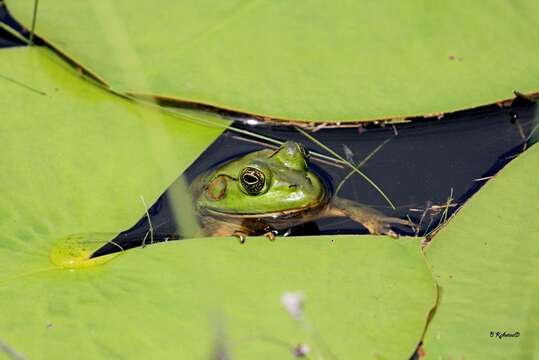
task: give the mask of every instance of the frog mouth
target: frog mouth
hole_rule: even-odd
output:
[[[298,214],[301,214],[319,209],[323,207],[328,203],[329,199],[327,192],[324,192],[323,196],[316,200],[304,206],[296,208],[276,211],[253,213],[233,213],[224,211],[209,207],[208,207],[203,211],[210,215],[221,216],[225,216],[229,218],[239,218],[243,219],[248,218],[252,219],[273,218],[286,218],[293,217]]]

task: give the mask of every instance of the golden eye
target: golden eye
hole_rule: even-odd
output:
[[[265,183],[265,176],[263,172],[256,168],[252,167],[246,167],[241,171],[239,179],[242,187],[247,194],[252,195],[257,195],[263,190]]]

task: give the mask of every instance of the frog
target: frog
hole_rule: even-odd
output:
[[[206,236],[236,236],[243,245],[248,236],[264,235],[270,240],[275,240],[276,235],[296,226],[328,217],[347,217],[364,226],[373,235],[387,235],[394,238],[399,236],[391,229],[391,225],[398,224],[414,227],[409,221],[398,218],[386,216],[373,208],[355,201],[336,196],[323,175],[312,166],[309,151],[302,144],[288,140],[276,149],[264,149],[252,152],[227,162],[211,171],[199,175],[191,184],[190,191],[193,197],[194,207],[199,217],[202,234]]]

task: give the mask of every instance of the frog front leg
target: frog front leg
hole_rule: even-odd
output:
[[[218,220],[209,217],[202,220],[202,231],[205,236],[218,237],[226,237],[233,236],[238,238],[241,244],[245,243],[247,236],[251,235],[255,235],[252,230],[245,226],[239,224]],[[271,241],[275,241],[275,234],[273,231],[269,231],[263,234],[266,237]]]
[[[339,198],[334,198],[328,208],[327,213],[328,216],[338,216],[347,217],[363,225],[371,234],[380,235],[387,235],[394,238],[398,238],[398,234],[393,231],[390,226],[392,224],[397,224],[406,225],[413,228],[416,226],[408,221],[398,218],[385,216],[385,215],[370,207],[350,200]]]

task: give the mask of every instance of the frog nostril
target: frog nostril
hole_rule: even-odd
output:
[[[291,189],[296,189],[297,188],[297,184],[290,184],[289,187]]]

